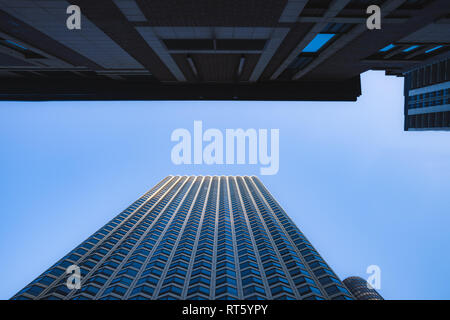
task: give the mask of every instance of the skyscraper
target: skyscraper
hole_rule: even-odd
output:
[[[209,176],[168,176],[18,293],[12,299],[196,299],[353,299],[351,294],[328,265],[274,199],[257,177]],[[81,274],[81,285],[79,289],[69,289],[67,268],[73,265],[79,266]]]
[[[55,1],[23,0],[0,0],[0,100],[294,100],[355,101],[361,94],[360,74],[370,70],[385,70],[387,74],[401,76],[412,67],[444,58],[450,51],[449,39],[450,35],[450,0],[282,0],[186,1],[186,6],[172,0],[61,0]],[[380,30],[368,28],[366,24],[369,16],[367,8],[376,4],[380,9]],[[72,20],[66,10],[73,5],[79,8],[80,29],[69,29]]]
[[[384,300],[382,296],[373,288],[371,287],[367,281],[360,277],[353,276],[345,279],[343,282],[352,293],[356,299],[361,300]]]
[[[413,131],[414,130],[450,130],[450,57],[436,61],[433,63],[424,64],[411,70],[405,74],[405,130]],[[435,46],[436,49],[441,46]],[[427,50],[434,50],[432,48]]]

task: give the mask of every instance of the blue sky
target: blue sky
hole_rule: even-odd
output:
[[[450,291],[443,275],[448,273],[450,258],[447,252],[450,245],[450,196],[450,137],[448,132],[403,132],[403,78],[386,77],[383,72],[368,72],[362,75],[362,96],[356,102],[125,102],[0,102],[0,248],[1,300],[9,298],[168,174],[259,175],[259,165],[173,165],[169,154],[175,143],[170,141],[171,132],[178,127],[193,130],[193,120],[202,120],[204,129],[248,128],[280,130],[280,168],[277,175],[259,177],[313,244],[341,278],[356,274],[367,279],[366,268],[374,264],[381,267],[381,294],[387,299],[450,299]]]

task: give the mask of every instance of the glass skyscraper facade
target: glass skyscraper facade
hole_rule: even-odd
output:
[[[422,65],[405,74],[405,130],[450,130],[450,59],[446,58],[436,62],[429,64]]]
[[[129,299],[138,300],[161,299],[190,299],[194,300],[211,299],[227,300],[246,299],[353,299],[352,295],[320,255],[275,200],[257,177],[238,176],[168,176],[14,296],[12,299]],[[67,268],[73,265],[79,266],[81,274],[81,285],[79,289],[69,289],[68,282],[73,275],[67,272]]]

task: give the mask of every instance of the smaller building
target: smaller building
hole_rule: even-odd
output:
[[[418,67],[405,73],[405,130],[411,131],[418,130],[450,130],[450,57],[430,64],[425,64]]]
[[[357,300],[384,300],[382,296],[374,289],[370,285],[367,281],[360,277],[353,276],[345,279],[343,282]]]

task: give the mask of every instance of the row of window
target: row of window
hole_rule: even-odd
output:
[[[184,297],[191,299],[237,299],[241,297],[248,299],[293,299],[301,297],[307,299],[324,299],[324,294],[318,287],[323,287],[327,295],[333,298],[351,297],[348,292],[318,254],[257,179],[245,178],[230,179],[182,177],[164,181],[129,207],[35,281],[24,297],[36,297],[48,287],[45,298],[100,299],[177,299]],[[81,290],[73,291],[67,289],[65,270],[70,264],[78,264],[81,268],[83,282]],[[242,201],[228,201],[229,197],[234,200],[241,197]],[[219,201],[216,215],[217,197]]]
[[[245,177],[250,186],[252,180],[275,215],[273,215],[264,210],[266,212],[263,215],[266,220],[272,222],[267,224],[273,228],[278,234],[272,237],[279,246],[280,252],[288,256],[297,257],[286,236],[289,236],[303,257],[305,262],[307,262],[315,277],[324,288],[328,296],[332,297],[332,299],[351,299],[351,295],[337,278],[328,266],[309,242],[276,202],[258,179],[252,179]],[[331,283],[320,281],[326,277],[332,279]],[[255,199],[259,197],[258,193],[254,192]],[[286,264],[290,268],[293,264]],[[336,284],[337,288],[330,288]],[[295,278],[296,274],[290,274]],[[285,231],[281,230],[280,225]],[[331,287],[326,287],[328,285]]]
[[[409,109],[429,107],[450,104],[450,89],[442,89],[444,90],[439,90],[432,92],[415,95],[408,98],[408,107]]]
[[[154,225],[150,230],[147,226],[147,231],[140,241],[139,245],[125,263],[129,263],[138,260],[142,262],[146,262],[151,257],[147,265],[142,274],[145,276],[153,274],[158,277],[161,276],[161,272],[153,267],[163,264],[157,258],[163,254],[167,254],[172,246],[176,238],[177,232],[180,227],[178,222],[174,224],[172,229],[167,232],[152,255],[150,254],[152,249],[163,232],[165,227],[169,224],[183,198],[191,186],[194,179],[192,176],[173,187],[169,192],[156,206],[152,213],[156,210],[158,214],[162,212],[157,220],[153,219]],[[122,271],[114,273],[108,278],[114,278],[110,283],[106,283],[106,286],[110,286],[101,294],[101,299],[110,299],[115,295],[121,298],[125,295],[127,291],[137,274],[141,266],[140,265],[138,270],[134,270],[133,275],[121,277],[121,272],[130,268],[126,268],[124,263]],[[140,248],[146,245],[146,248]]]
[[[27,296],[36,297],[43,292],[45,288],[54,285],[53,289],[48,292],[54,292],[65,296],[69,291],[64,289],[67,277],[65,273],[68,266],[76,263],[83,256],[95,249],[98,243],[125,221],[128,219],[133,224],[144,214],[139,212],[132,214],[135,210],[151,197],[163,185],[171,179],[167,176],[143,196],[131,205],[125,210],[113,219],[88,239],[70,253],[49,269],[41,276],[36,279],[28,286],[19,292],[13,299],[18,299],[27,298]],[[92,267],[96,264],[90,260],[85,262],[87,267]],[[87,275],[87,268],[81,268],[81,276]],[[94,254],[93,258],[94,262],[98,255]],[[59,278],[59,282],[55,283]],[[46,298],[52,298],[51,296]]]
[[[431,128],[450,128],[450,111],[440,112],[428,113],[412,115],[408,115],[406,119],[408,128],[416,128],[420,129]]]
[[[421,88],[422,87],[444,82],[446,81],[450,81],[450,63],[449,59],[433,63],[424,67],[419,68],[408,73],[405,80],[409,82],[409,85],[411,89]]]

